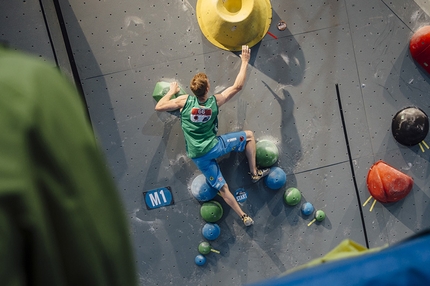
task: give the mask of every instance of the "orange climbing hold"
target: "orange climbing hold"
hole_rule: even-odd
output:
[[[396,202],[402,199],[408,195],[411,190],[413,186],[413,179],[409,176],[401,172],[382,161],[378,161],[371,167],[368,173],[367,180],[367,186],[370,193],[376,200],[382,203],[387,203]]]

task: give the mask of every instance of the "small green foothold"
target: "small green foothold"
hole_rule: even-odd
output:
[[[315,219],[318,221],[321,221],[325,219],[325,215],[326,216],[324,211],[320,210],[318,210],[315,215]]]
[[[152,95],[154,99],[158,102],[163,96],[167,94],[167,93],[170,89],[170,83],[162,81],[161,82],[157,82]],[[180,86],[180,91],[173,96],[172,98],[174,98],[181,95],[187,94]]]
[[[201,242],[199,245],[198,249],[200,253],[205,255],[211,253],[209,252],[219,253],[217,254],[221,253],[217,250],[213,249],[209,243],[207,242]]]
[[[319,221],[320,222],[324,220],[326,215],[325,216],[325,212],[321,210],[317,210],[316,214],[315,212],[315,217],[308,225],[308,226],[312,225],[315,221]]]
[[[211,249],[211,247],[209,243],[207,242],[201,242],[199,245],[198,249],[200,253],[205,255],[209,253],[210,253]]]
[[[289,205],[293,206],[298,204],[301,200],[301,195],[300,191],[296,188],[292,187],[293,188],[289,188],[285,191],[284,198],[285,202]]]

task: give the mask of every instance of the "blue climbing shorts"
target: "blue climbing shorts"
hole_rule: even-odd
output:
[[[219,191],[225,183],[226,183],[224,177],[223,177],[216,159],[224,155],[233,151],[236,152],[243,152],[245,148],[246,144],[246,134],[243,130],[239,132],[234,132],[225,134],[218,137],[218,143],[206,154],[200,157],[192,159],[199,169],[204,175],[211,186]]]

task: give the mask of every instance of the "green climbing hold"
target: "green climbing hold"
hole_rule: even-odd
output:
[[[206,254],[210,253],[211,249],[211,247],[209,243],[207,242],[202,242],[201,244],[200,242],[198,249],[200,253],[206,255]]]
[[[153,92],[153,98],[158,102],[170,89],[170,83],[162,81],[161,82],[157,82]],[[180,86],[180,91],[173,96],[172,98],[174,98],[181,95],[187,94]]]
[[[285,202],[289,205],[293,206],[298,204],[301,200],[301,195],[300,191],[296,188],[292,187],[293,188],[289,188],[285,191],[284,198]]]
[[[199,245],[198,249],[200,253],[205,255],[211,253],[209,252],[219,253],[217,254],[221,253],[217,250],[213,249],[209,243],[207,242],[201,242]]]
[[[277,146],[272,142],[268,140],[261,140],[256,143],[256,162],[258,166],[263,167],[269,167],[276,163],[278,160],[279,152]]]
[[[222,218],[223,213],[223,209],[220,203],[219,203],[215,201],[210,201],[202,204],[200,211],[202,218],[207,222],[215,222]]]
[[[315,215],[315,218],[318,222],[319,220],[319,222],[324,220],[326,216],[324,211],[320,210],[318,210]]]
[[[317,210],[316,214],[315,212],[315,217],[312,221],[308,223],[308,226],[312,225],[315,221],[316,221],[320,222],[324,220],[326,216],[324,211],[320,210]]]

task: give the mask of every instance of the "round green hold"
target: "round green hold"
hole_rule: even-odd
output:
[[[223,215],[223,209],[220,203],[219,203],[215,201],[209,201],[211,202],[206,202],[202,204],[200,211],[200,213],[203,219],[207,222],[215,222],[219,220]]]
[[[207,242],[201,242],[199,245],[198,250],[200,253],[205,255],[210,253],[211,251],[211,247],[209,243]]]
[[[261,140],[256,143],[256,162],[258,166],[263,167],[269,167],[276,163],[278,160],[279,152],[277,146],[272,142],[268,140]]]
[[[326,216],[324,211],[320,210],[318,210],[315,215],[315,218],[318,222],[319,220],[319,222],[324,220]]]
[[[285,191],[284,198],[285,202],[289,205],[293,206],[298,204],[301,200],[301,195],[300,191],[296,188],[292,187],[293,188],[289,188]]]

